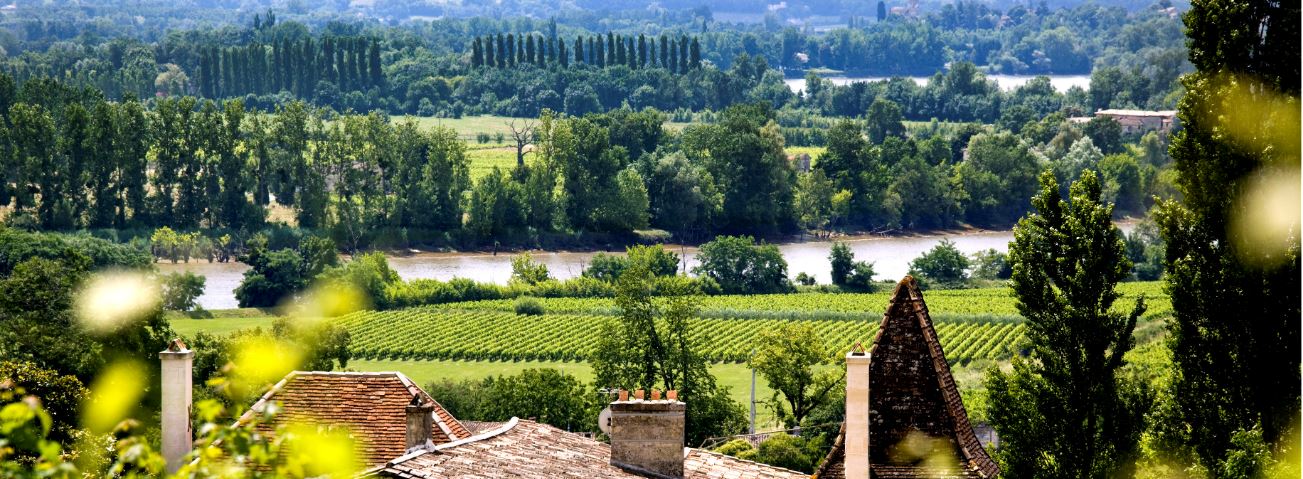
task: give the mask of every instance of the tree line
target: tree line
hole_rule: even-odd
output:
[[[298,97],[312,97],[324,81],[345,92],[383,87],[385,77],[381,63],[379,40],[375,38],[327,36],[316,42],[310,37],[295,41],[284,39],[271,45],[265,45],[256,41],[244,46],[226,47],[208,46],[201,49],[194,87],[201,96],[209,98],[239,97],[248,94],[260,95],[288,91]]]
[[[575,116],[546,112],[525,140],[535,146],[514,168],[494,171],[472,183],[465,144],[449,128],[421,129],[412,121],[393,122],[382,114],[336,115],[294,101],[269,115],[248,111],[239,99],[219,102],[188,97],[157,99],[150,108],[137,101],[109,102],[95,92],[48,81],[30,81],[15,90],[12,80],[0,75],[0,102],[8,102],[0,129],[0,164],[4,164],[3,203],[13,205],[8,224],[52,230],[173,228],[184,232],[202,228],[235,232],[265,229],[271,208],[284,207],[298,228],[325,231],[348,250],[363,247],[383,238],[382,244],[527,242],[555,236],[622,235],[652,227],[694,238],[729,233],[943,228],[957,224],[1006,225],[1020,215],[1041,171],[1050,169],[1066,182],[1088,169],[1102,171],[1107,197],[1129,214],[1144,211],[1153,195],[1169,196],[1163,138],[1153,133],[1128,146],[1116,122],[1102,118],[1080,126],[1058,113],[1020,123],[906,131],[900,106],[881,98],[868,107],[865,121],[841,120],[827,130],[827,149],[807,172],[790,160],[776,113],[765,102],[729,106],[710,123],[689,126],[680,133],[665,129],[665,114],[625,109]]]
[[[565,39],[554,37],[546,38],[540,34],[522,34],[518,36],[512,33],[476,37],[471,48],[471,66],[504,68],[526,63],[545,68],[550,63],[559,64],[563,69],[571,64],[591,64],[599,67],[625,65],[632,69],[647,68],[662,68],[681,74],[701,67],[701,52],[698,40],[684,35],[674,38],[662,33],[659,38],[659,55],[656,37],[650,37],[640,33],[635,41],[633,37],[608,32],[604,40],[602,35],[576,37],[569,51]]]

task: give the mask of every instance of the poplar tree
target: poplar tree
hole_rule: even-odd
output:
[[[1015,358],[1010,375],[992,367],[987,374],[988,417],[1002,439],[997,455],[1004,476],[1096,478],[1125,476],[1137,456],[1139,440],[1152,397],[1144,383],[1119,375],[1126,354],[1134,345],[1133,333],[1137,320],[1146,311],[1143,296],[1125,313],[1114,309],[1117,283],[1129,275],[1131,267],[1121,233],[1111,220],[1113,205],[1101,202],[1101,189],[1096,172],[1086,169],[1070,189],[1070,200],[1065,204],[1052,171],[1040,176],[1041,191],[1031,200],[1036,211],[1019,220],[1008,255],[1013,269],[1011,281],[1017,309],[1027,321],[1027,358]]]
[[[535,46],[534,35],[528,35],[525,45],[525,55],[526,63],[536,64],[536,50]]]
[[[699,69],[701,66],[701,57],[700,46],[697,38],[693,37],[690,48],[690,69]]]
[[[636,67],[641,68],[645,67],[647,63],[647,44],[645,35],[639,34],[638,40],[637,59]]]
[[[481,45],[481,39],[477,37],[473,40],[472,49],[472,66],[479,69],[483,64],[483,53]]]
[[[368,52],[368,68],[370,76],[370,85],[374,87],[384,87],[384,75],[381,64],[380,45],[378,39],[372,38]],[[313,71],[309,67],[308,71]]]
[[[1268,223],[1255,224],[1250,218],[1269,216],[1278,203],[1298,204],[1300,60],[1300,3],[1262,0],[1216,1],[1196,0],[1185,15],[1190,59],[1196,71],[1181,79],[1186,91],[1177,108],[1182,128],[1172,136],[1170,149],[1181,199],[1161,202],[1156,217],[1166,245],[1167,286],[1174,309],[1168,339],[1177,370],[1171,392],[1177,423],[1171,427],[1209,470],[1220,476],[1262,474],[1253,470],[1228,471],[1235,462],[1252,469],[1265,467],[1263,463],[1244,464],[1244,457],[1254,457],[1253,446],[1245,438],[1255,436],[1274,452],[1296,455],[1300,398],[1300,252],[1298,218],[1283,218],[1289,233],[1279,232],[1269,239],[1259,236]],[[1270,205],[1248,201],[1261,186],[1281,177],[1293,185],[1293,193],[1273,196]],[[1292,452],[1281,451],[1290,441],[1296,445]]]

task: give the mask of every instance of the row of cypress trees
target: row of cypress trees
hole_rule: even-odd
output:
[[[217,98],[288,91],[300,97],[311,96],[319,81],[333,82],[341,91],[363,90],[384,85],[384,76],[381,66],[379,41],[373,38],[328,36],[316,42],[309,38],[298,41],[283,40],[271,45],[254,42],[244,46],[222,48],[211,46],[201,50],[196,81],[200,96]]]
[[[530,64],[541,67],[554,63],[564,67],[574,64],[591,64],[599,67],[626,65],[630,68],[665,68],[673,72],[684,73],[701,67],[700,43],[696,37],[681,36],[677,38],[662,34],[657,38],[640,34],[636,37],[612,34],[575,37],[571,48],[565,39],[528,34],[499,33],[475,38],[472,44],[471,62],[473,67],[491,67],[504,68],[522,64]]]

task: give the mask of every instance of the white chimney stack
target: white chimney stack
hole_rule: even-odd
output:
[[[866,479],[870,477],[869,454],[870,382],[869,384],[871,355],[865,352],[863,346],[857,343],[846,356],[846,394],[844,475],[849,479]]]
[[[161,364],[161,431],[162,453],[166,461],[166,472],[172,474],[180,467],[185,456],[193,448],[193,436],[191,422],[192,394],[192,376],[193,354],[180,339],[173,339],[165,350],[159,353]]]

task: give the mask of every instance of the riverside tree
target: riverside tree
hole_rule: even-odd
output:
[[[1011,374],[993,368],[987,373],[988,416],[1003,442],[995,455],[1007,477],[1113,477],[1125,473],[1134,460],[1152,396],[1143,384],[1119,376],[1125,354],[1134,346],[1133,329],[1145,308],[1143,297],[1126,313],[1113,309],[1119,294],[1114,287],[1131,272],[1121,234],[1111,220],[1112,205],[1100,203],[1101,188],[1094,172],[1088,171],[1071,188],[1070,202],[1064,203],[1052,172],[1041,175],[1041,191],[1031,200],[1036,211],[1020,220],[1008,255],[1013,266],[1012,283],[1017,309],[1027,320],[1028,357],[1014,359]]]

